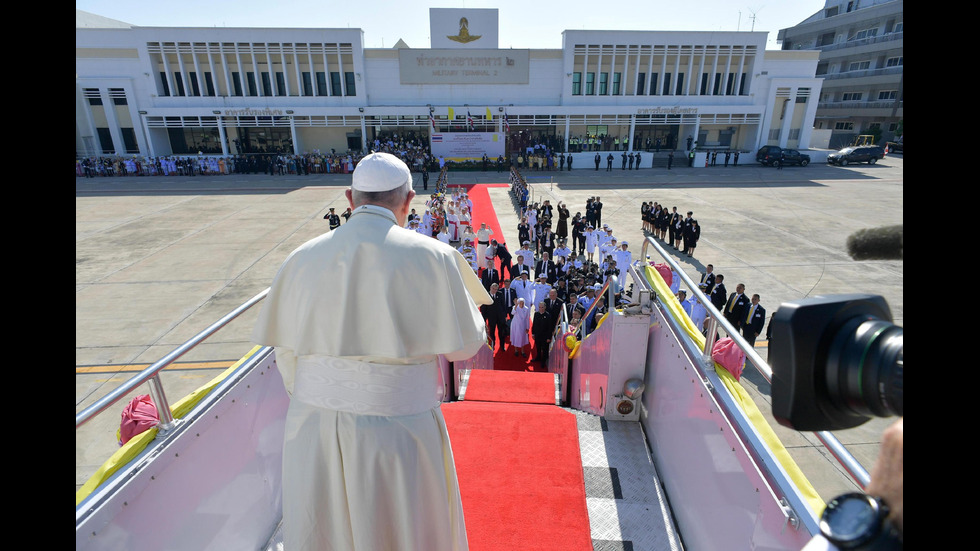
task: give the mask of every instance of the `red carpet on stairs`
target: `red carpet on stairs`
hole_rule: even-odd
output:
[[[575,415],[555,406],[554,374],[545,373],[539,362],[532,362],[526,357],[515,357],[511,346],[504,351],[498,341],[494,355],[494,370],[472,370],[463,401],[443,404],[442,408],[449,432],[459,481],[470,549],[476,551],[589,551],[593,550]],[[505,241],[486,187],[504,186],[508,184],[465,185],[473,202],[472,222],[476,229],[484,221],[493,231],[492,238]],[[507,246],[512,251],[519,247]]]
[[[464,401],[444,404],[442,408],[450,435],[459,481],[470,551],[592,551],[592,544],[575,415],[555,406]]]
[[[526,373],[498,370],[478,370],[470,371],[464,397],[465,401],[479,401],[555,405],[556,399],[556,392],[555,375],[550,373]]]

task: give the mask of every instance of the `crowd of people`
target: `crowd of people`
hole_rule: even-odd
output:
[[[664,205],[655,202],[643,202],[641,206],[641,218],[643,230],[646,235],[651,235],[683,254],[692,257],[701,235],[701,228],[698,222],[693,216],[693,211],[687,211],[686,216],[681,215],[675,206],[669,209]]]
[[[351,174],[357,163],[370,152],[355,151],[339,152],[332,149],[328,152],[317,150],[300,154],[259,154],[223,156],[205,155],[127,156],[90,156],[76,159],[76,177],[163,176],[198,176],[244,174],[295,175],[328,174],[332,173]],[[369,144],[372,151],[390,153],[400,158],[414,171],[418,172],[433,165],[434,159],[425,141],[410,133],[400,136],[396,134],[380,134]]]

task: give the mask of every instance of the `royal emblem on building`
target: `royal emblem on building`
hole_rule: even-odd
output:
[[[460,26],[458,35],[447,35],[447,38],[453,41],[461,43],[468,43],[479,39],[483,35],[470,35],[468,31],[468,21],[465,17],[460,19]]]

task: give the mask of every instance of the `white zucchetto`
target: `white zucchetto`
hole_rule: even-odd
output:
[[[382,152],[369,154],[359,161],[353,173],[352,182],[352,189],[365,192],[380,192],[392,190],[411,182],[412,177],[409,169],[405,163],[397,157],[391,154]]]

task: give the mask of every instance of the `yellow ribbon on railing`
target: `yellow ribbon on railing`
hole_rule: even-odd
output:
[[[76,506],[78,505],[117,471],[138,456],[153,440],[158,432],[158,428],[151,428],[133,437],[116,451],[86,482],[76,493]],[[245,361],[263,347],[255,346],[245,356],[207,383],[192,392],[171,406],[171,412],[174,419],[179,419],[185,416],[215,387],[231,374]],[[120,435],[117,429],[116,439],[119,440]]]
[[[722,382],[774,455],[816,515],[821,513],[825,504],[788,452],[751,397],[741,384],[725,369],[716,363],[716,372]],[[657,270],[651,266],[645,266],[645,277],[658,296],[660,301],[673,315],[692,340],[703,350],[706,338],[696,327]]]

